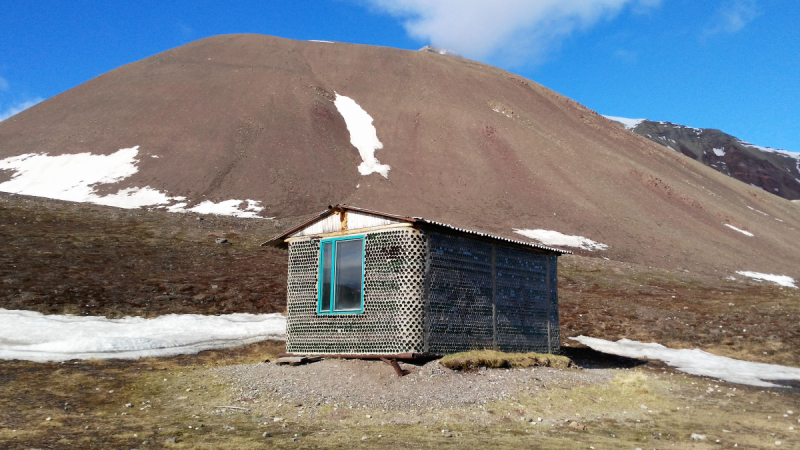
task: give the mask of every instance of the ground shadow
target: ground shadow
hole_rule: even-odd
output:
[[[631,368],[647,364],[648,361],[603,353],[588,347],[564,347],[562,346],[559,353],[571,359],[577,366],[588,369],[624,369]]]

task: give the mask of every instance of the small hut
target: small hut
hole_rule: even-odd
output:
[[[356,358],[421,358],[476,349],[495,349],[503,351],[553,353],[560,346],[557,283],[557,256],[570,252],[537,244],[507,239],[423,219],[393,215],[344,205],[336,206],[262,244],[289,248],[287,354],[296,356],[333,355]]]

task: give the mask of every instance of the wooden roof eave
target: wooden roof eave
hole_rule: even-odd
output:
[[[288,238],[293,234],[317,221],[333,214],[345,211],[352,211],[384,217],[400,221],[412,226],[426,229],[448,232],[492,242],[498,242],[517,247],[554,255],[573,254],[570,251],[535,243],[515,240],[472,230],[464,229],[447,224],[420,218],[414,218],[389,214],[342,204],[328,207],[327,210],[261,244],[261,246],[272,246],[280,248],[288,248]],[[370,229],[362,229],[366,232]]]

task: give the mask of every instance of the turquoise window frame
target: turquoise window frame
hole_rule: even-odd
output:
[[[364,290],[365,268],[365,235],[356,235],[331,238],[321,239],[319,248],[318,273],[317,315],[347,315],[362,314],[364,311]],[[336,275],[336,255],[337,241],[362,240],[361,269],[361,291],[360,308],[356,310],[335,311]],[[323,288],[323,271],[324,243],[331,243],[331,267],[330,311],[321,311]]]

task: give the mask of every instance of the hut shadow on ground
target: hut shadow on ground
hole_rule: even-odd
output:
[[[568,357],[578,366],[587,369],[624,369],[631,368],[647,364],[648,361],[603,353],[588,347],[566,347],[562,346],[560,352],[564,356]]]

